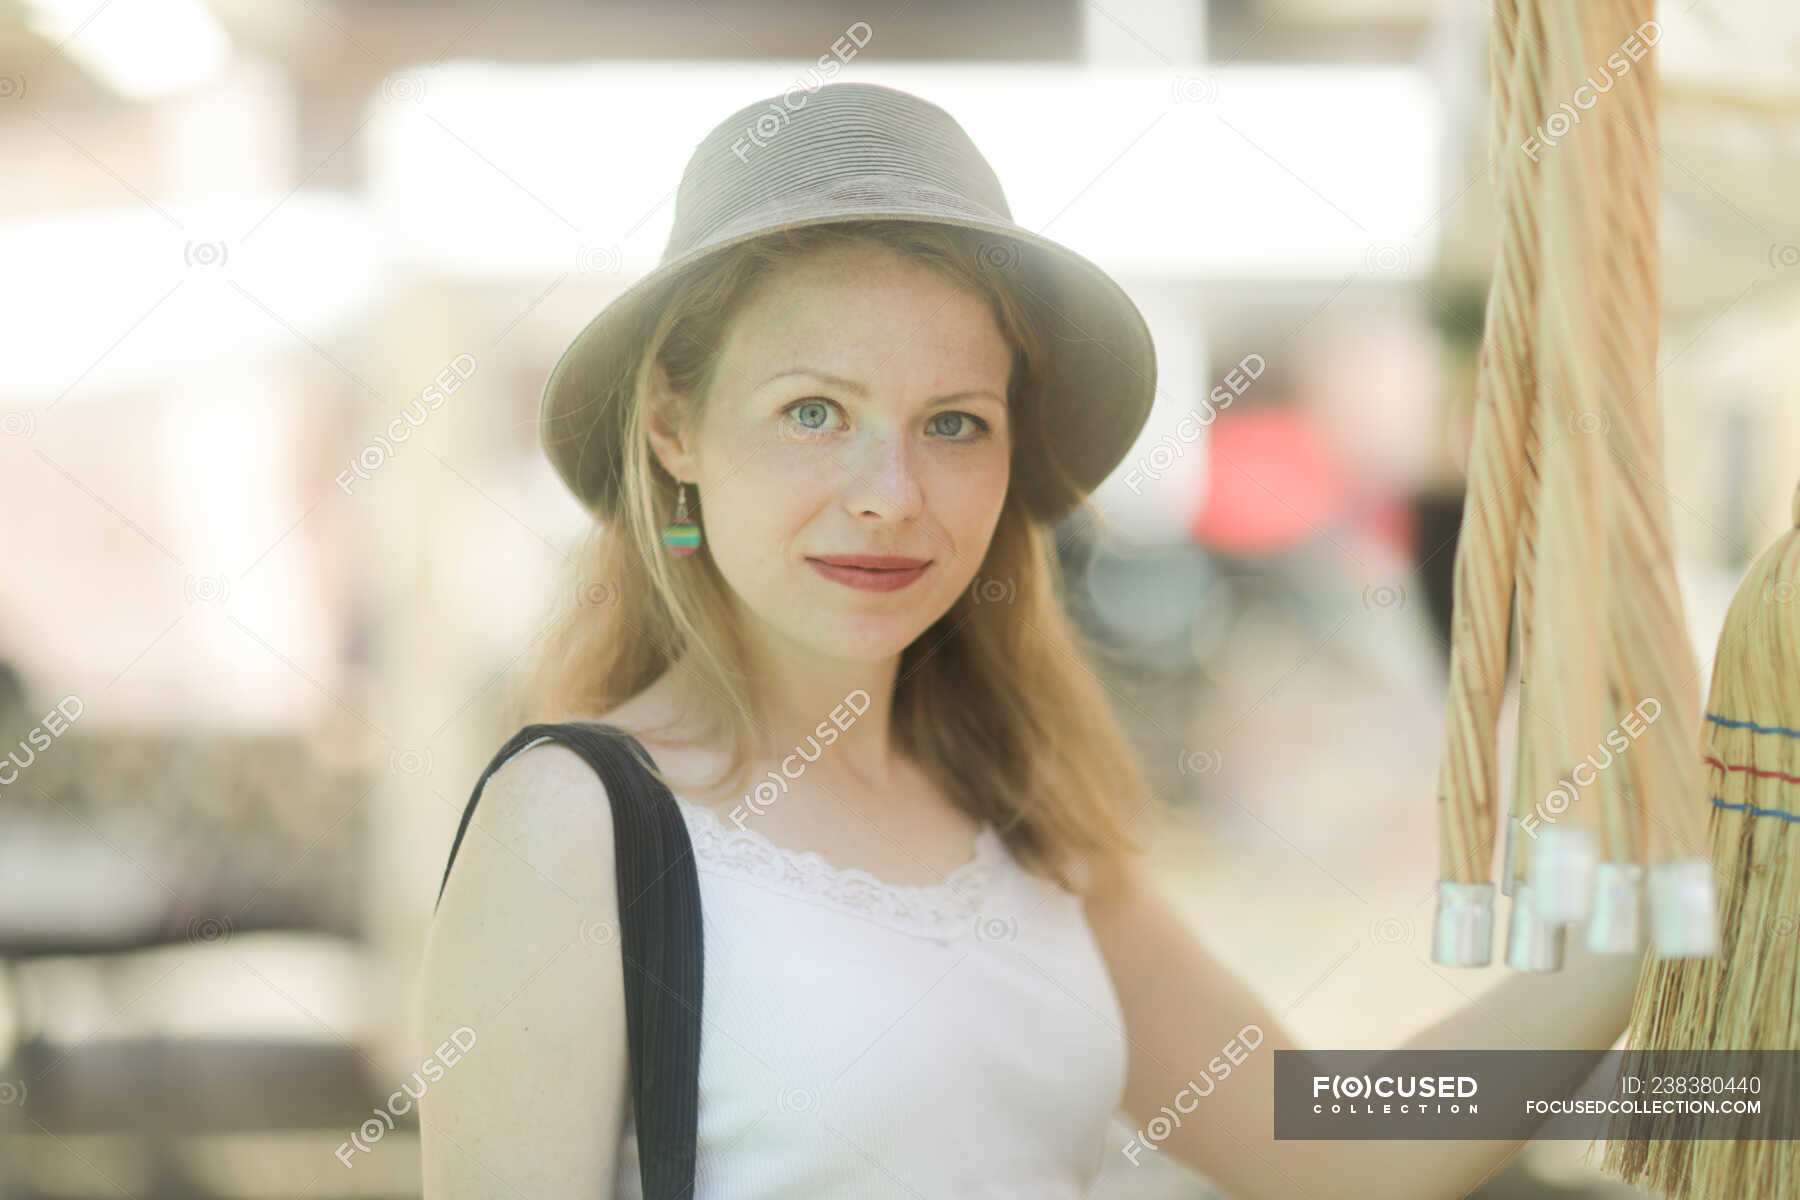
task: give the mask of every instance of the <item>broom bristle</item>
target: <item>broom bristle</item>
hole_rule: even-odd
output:
[[[1800,1050],[1800,853],[1800,645],[1800,527],[1787,532],[1752,564],[1733,598],[1718,640],[1703,737],[1709,787],[1709,834],[1720,905],[1720,954],[1710,958],[1647,958],[1626,1035],[1627,1049],[1665,1051]],[[1791,1142],[1771,1139],[1671,1140],[1672,1115],[1636,1115],[1615,1122],[1601,1168],[1628,1183],[1678,1200],[1800,1195],[1800,1153]],[[1764,1112],[1787,1111],[1800,1097],[1764,1093]],[[1800,492],[1795,492],[1794,522],[1800,526]]]

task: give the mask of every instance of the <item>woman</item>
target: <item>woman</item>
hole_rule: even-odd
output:
[[[953,119],[915,96],[865,84],[836,84],[734,113],[701,144],[684,176],[665,263],[587,327],[552,374],[543,407],[546,448],[606,530],[588,548],[579,600],[547,641],[533,689],[532,719],[602,721],[637,736],[681,805],[700,875],[706,939],[696,1196],[1077,1197],[1089,1192],[1117,1109],[1141,1129],[1230,1045],[1253,1048],[1196,1113],[1155,1144],[1238,1196],[1459,1196],[1517,1147],[1499,1143],[1277,1142],[1271,1139],[1272,1052],[1295,1046],[1276,1015],[1206,952],[1150,881],[1131,827],[1152,799],[1063,609],[1048,530],[1126,455],[1154,393],[1154,360],[1141,316],[1099,268],[1012,223],[992,172]],[[420,1103],[427,1197],[637,1195],[609,802],[595,771],[560,742],[522,748],[489,778],[432,927],[420,984],[422,1037],[468,1026],[476,1042]],[[1604,1047],[1624,1028],[1636,965],[1578,958],[1562,976],[1514,978],[1414,1045]],[[665,521],[692,518],[699,551],[672,556],[658,540]],[[779,103],[780,127],[744,138]]]

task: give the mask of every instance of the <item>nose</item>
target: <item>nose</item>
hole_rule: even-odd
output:
[[[912,446],[903,434],[898,436],[871,429],[866,429],[846,456],[844,465],[849,475],[844,497],[845,508],[854,516],[873,516],[891,520],[904,520],[916,516],[922,507],[922,488]]]

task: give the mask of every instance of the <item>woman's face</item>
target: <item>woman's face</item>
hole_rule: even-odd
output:
[[[762,281],[730,323],[700,424],[683,439],[664,431],[653,434],[661,460],[676,476],[697,482],[705,544],[739,600],[783,649],[863,661],[896,655],[948,609],[984,560],[1008,487],[1011,441],[1006,399],[1012,355],[985,301],[931,270],[879,246],[823,248]],[[894,571],[830,565],[820,560],[859,555],[890,556],[925,564],[922,569]]]

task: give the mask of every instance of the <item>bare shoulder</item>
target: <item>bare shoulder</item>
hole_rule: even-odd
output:
[[[593,1133],[621,1127],[628,1074],[611,812],[604,784],[579,754],[559,742],[544,741],[518,751],[488,778],[470,818],[431,922],[418,977],[416,1011],[424,1054],[453,1034],[472,1049],[420,1100],[424,1195],[430,1200],[496,1195],[610,1195],[617,1139]]]
[[[456,873],[480,858],[506,853],[541,874],[544,882],[561,888],[573,899],[610,890],[612,885],[613,839],[610,802],[600,777],[581,755],[562,742],[543,741],[520,750],[497,769],[484,785],[446,888],[456,888]]]
[[[587,928],[612,927],[617,912],[612,813],[604,782],[580,754],[561,742],[541,741],[519,750],[493,772],[482,787],[452,860],[433,917],[430,937],[436,949],[478,968],[481,958],[496,954],[513,955],[534,944],[557,945]]]

